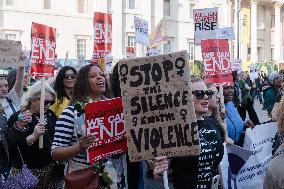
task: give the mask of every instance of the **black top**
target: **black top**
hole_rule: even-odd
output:
[[[197,121],[199,132],[200,141],[201,149],[201,154],[198,156],[193,156],[173,158],[172,160],[173,176],[173,184],[175,189],[194,189],[201,188],[206,189],[211,188],[211,181],[214,176],[218,174],[218,166],[222,159],[224,153],[224,149],[223,145],[224,139],[222,136],[219,123],[212,118],[205,118],[205,120],[199,120]]]
[[[16,125],[15,123],[18,119],[19,112],[17,112],[11,116],[8,122],[9,127],[11,131],[9,139],[13,146],[11,154],[12,163],[13,167],[17,168],[21,168],[22,164],[19,154],[17,150],[16,146],[19,146],[19,148],[23,157],[24,163],[27,164],[28,168],[33,169],[39,169],[53,162],[51,155],[51,147],[54,134],[55,130],[55,126],[57,118],[55,114],[49,110],[45,114],[45,125],[46,131],[43,137],[43,148],[39,150],[39,140],[35,141],[33,145],[28,146],[26,141],[26,137],[32,134],[36,125],[40,122],[39,119],[39,115],[32,114],[32,122],[27,125],[24,129]]]

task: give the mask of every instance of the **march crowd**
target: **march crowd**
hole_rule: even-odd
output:
[[[0,171],[3,181],[23,173],[23,164],[27,165],[27,167],[38,180],[31,188],[45,189],[64,188],[63,176],[91,166],[87,161],[86,150],[92,144],[95,139],[93,135],[86,135],[84,131],[84,107],[88,103],[121,96],[119,75],[117,66],[114,66],[112,73],[106,76],[97,64],[88,64],[78,70],[68,66],[61,68],[55,78],[50,79],[45,83],[44,124],[40,123],[40,113],[41,81],[37,81],[30,87],[29,78],[23,67],[10,71],[6,78],[0,80],[0,97],[1,101],[0,108]],[[284,145],[282,140],[284,119],[284,103],[282,99],[282,75],[272,72],[268,77],[262,72],[256,80],[251,81],[247,72],[233,73],[234,85],[224,85],[220,87],[196,77],[192,75],[192,90],[194,106],[197,122],[201,148],[200,156],[177,157],[173,158],[159,157],[149,161],[130,163],[127,153],[108,157],[98,163],[94,168],[99,172],[102,178],[101,188],[127,189],[162,188],[163,171],[167,171],[169,175],[170,186],[176,189],[195,188],[221,188],[221,182],[214,185],[213,178],[220,174],[218,168],[224,153],[223,142],[242,146],[244,141],[244,134],[246,129],[252,129],[260,123],[253,105],[256,99],[261,103],[271,119],[278,122],[279,130],[274,143],[274,154],[280,154],[274,157],[267,169],[264,182],[264,189],[279,189],[284,187],[284,178],[283,157]],[[43,148],[39,150],[39,139],[43,135]],[[222,106],[220,93],[224,96],[224,110]],[[13,186],[4,186],[4,182],[0,186],[8,188]],[[245,118],[248,111],[249,119]],[[83,187],[79,185],[78,189]]]

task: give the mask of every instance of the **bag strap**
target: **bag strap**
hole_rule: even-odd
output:
[[[15,112],[16,114],[16,111],[12,101],[10,98],[6,97],[7,101],[9,104],[9,105],[11,108],[14,114]]]
[[[19,153],[19,155],[23,165],[25,164],[21,153],[18,145],[17,148],[17,149]]]

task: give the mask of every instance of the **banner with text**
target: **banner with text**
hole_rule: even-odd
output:
[[[137,43],[139,43],[146,46],[149,44],[148,27],[148,23],[147,21],[142,19],[135,16],[134,17],[135,33],[136,44]]]
[[[139,161],[159,156],[165,156],[170,157],[177,156],[198,155],[200,152],[198,133],[193,104],[190,78],[190,73],[188,61],[188,53],[184,51],[170,54],[126,60],[122,60],[118,62],[118,69],[120,76],[120,84],[123,103],[123,107],[125,118],[125,123],[127,127],[128,147],[128,153],[131,161]]]
[[[265,170],[271,160],[272,156],[272,147],[277,130],[277,123],[275,122],[268,123],[256,126],[254,129],[247,129],[244,144],[244,150],[239,150],[231,154],[231,164],[229,158],[229,168],[225,166],[222,160],[221,166],[222,172],[222,176],[225,175],[223,178],[223,182],[225,186],[225,189],[229,189],[232,188],[237,189],[258,188],[262,188],[265,174]],[[252,153],[249,157],[245,150],[246,149],[252,152]],[[228,152],[228,156],[230,156],[229,151]]]
[[[242,42],[245,44],[248,44],[250,41],[250,26],[251,28],[250,23],[250,19],[251,21],[250,15],[251,17],[250,9],[246,8],[242,8],[242,15],[243,13],[242,22],[242,36],[241,34],[242,38]]]
[[[97,137],[94,142],[88,149],[87,152],[88,161],[92,164],[95,162],[110,156],[122,153],[127,151],[126,131],[125,130],[123,111],[121,98],[115,98],[117,99],[105,100],[91,103],[86,105],[85,110],[85,122],[87,134],[91,134]]]
[[[34,23],[32,23],[31,44],[31,61],[30,72],[31,76],[42,77],[51,77],[55,74],[54,73],[56,54],[55,52],[56,48],[56,29],[45,25]]]
[[[224,39],[209,39],[207,40],[202,40],[201,43],[202,54],[204,65],[204,69],[205,77],[206,81],[210,83],[221,84],[233,84],[232,71],[230,57],[229,45],[228,40]]]
[[[6,40],[0,39],[0,67],[4,68],[11,67],[15,67],[24,66],[25,64],[26,63],[22,60],[21,59],[22,46],[20,41]]]
[[[207,8],[203,9],[195,9],[193,10],[194,22],[194,27],[195,31],[194,35],[195,41],[195,45],[200,45],[201,41],[201,40],[208,39],[215,39],[216,34],[215,33],[215,29],[219,28],[218,27],[218,8]]]
[[[149,48],[156,48],[159,44],[161,42],[166,40],[167,39],[166,28],[165,29],[165,24],[164,20],[161,20],[156,26],[151,33],[150,38],[150,43]]]
[[[92,63],[98,64],[100,59],[104,59],[106,56],[111,55],[112,47],[112,15],[107,13],[95,12],[94,15],[93,23],[94,27],[94,50],[93,54]],[[105,63],[106,62],[101,60],[101,62]]]

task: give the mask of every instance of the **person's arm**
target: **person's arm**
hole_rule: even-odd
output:
[[[17,71],[16,79],[14,87],[16,93],[19,98],[21,98],[21,97],[23,94],[23,85],[24,81],[25,69],[24,67],[19,67]]]

